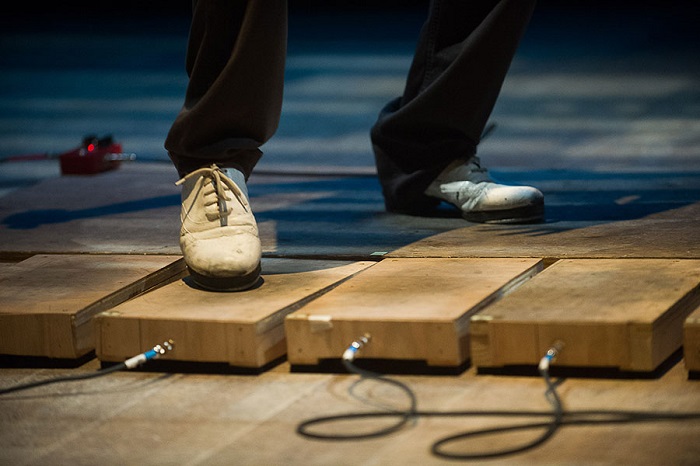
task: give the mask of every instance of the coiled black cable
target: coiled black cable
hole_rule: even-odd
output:
[[[417,397],[410,387],[402,382],[358,367],[354,364],[354,354],[365,344],[369,342],[369,338],[364,337],[350,346],[342,360],[347,370],[360,376],[397,387],[405,393],[410,401],[410,408],[403,410],[356,412],[311,418],[298,424],[296,431],[301,436],[316,440],[335,441],[346,441],[376,438],[399,431],[410,421],[423,417],[483,417],[542,418],[546,420],[527,423],[520,423],[484,429],[471,430],[439,439],[432,444],[431,453],[438,457],[454,460],[468,460],[489,459],[522,453],[535,448],[547,442],[562,426],[621,424],[644,422],[700,420],[700,413],[676,413],[612,410],[565,411],[555,385],[549,374],[549,363],[556,356],[558,349],[553,347],[541,361],[539,371],[546,385],[545,396],[552,407],[552,411],[481,411],[477,410],[455,411],[422,411],[417,409]],[[528,430],[544,430],[533,440],[508,448],[468,453],[449,451],[448,447],[452,444],[490,435],[496,435]],[[365,419],[379,419],[397,417],[397,423],[368,432],[343,434],[331,434],[323,432],[319,428],[328,424]]]

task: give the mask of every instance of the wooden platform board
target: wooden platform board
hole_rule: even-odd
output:
[[[530,225],[477,225],[461,226],[421,239],[389,253],[386,257],[506,257],[585,258],[613,259],[620,258],[675,258],[700,259],[700,242],[697,235],[700,230],[700,201],[675,209],[652,214],[639,218],[603,222],[581,221],[555,221]],[[580,206],[560,206],[549,207],[576,211]]]
[[[683,343],[684,361],[686,369],[690,372],[695,372],[700,373],[700,307],[697,307],[688,317],[684,323],[683,334]]]
[[[27,257],[33,254],[52,253],[75,254],[130,254],[181,255],[178,243],[179,232],[180,190],[175,184],[178,174],[167,164],[138,163],[134,164],[126,163],[115,170],[88,176],[63,176],[46,179],[32,185],[25,186],[0,198],[0,257]]]
[[[352,275],[374,264],[374,262],[272,259],[263,259],[263,284],[257,288],[243,292],[227,293],[210,292],[193,287],[188,278],[175,282],[120,305],[96,317],[97,348],[96,355],[101,361],[121,361],[147,350],[165,340],[174,339],[176,348],[164,358],[179,361],[226,363],[234,367],[260,368],[285,355],[286,347],[283,323],[285,316]]]
[[[579,367],[605,367],[631,371],[653,371],[666,359],[681,347],[683,322],[700,301],[700,260],[647,259],[589,260],[560,260],[504,299],[472,318],[471,327],[472,364],[482,368],[537,364],[551,345],[558,340],[564,343],[564,349],[556,360],[557,365]]]
[[[78,358],[94,350],[93,316],[98,313],[127,300],[146,290],[180,276],[185,269],[184,260],[179,256],[81,255],[37,255],[16,264],[4,264],[0,271],[0,355],[31,356],[67,359]]]
[[[314,365],[325,359],[338,359],[352,342],[364,334],[371,334],[371,343],[362,350],[362,357],[395,360],[421,360],[432,366],[460,366],[469,358],[468,325],[471,316],[541,270],[542,262],[536,259],[386,259],[287,317],[285,321],[288,345],[288,360],[293,365]]]

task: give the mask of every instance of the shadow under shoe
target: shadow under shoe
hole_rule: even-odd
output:
[[[182,199],[180,246],[191,276],[197,285],[208,290],[223,291],[238,291],[247,289],[256,285],[260,278],[262,250],[256,222],[244,191],[216,165],[195,170],[176,183],[183,186]]]

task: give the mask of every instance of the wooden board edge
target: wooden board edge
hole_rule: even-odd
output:
[[[165,358],[180,362],[197,363],[224,363],[235,367],[257,369],[265,367],[286,355],[286,335],[284,329],[284,320],[287,315],[326,293],[345,281],[375,264],[373,260],[353,273],[334,281],[306,296],[277,310],[261,320],[219,322],[181,321],[165,317],[149,318],[141,316],[130,316],[108,310],[98,313],[95,317],[96,327],[96,354],[99,359],[107,361],[118,361],[150,348],[151,341],[144,341],[145,336],[154,333],[147,328],[158,326],[169,329],[174,333],[158,336],[175,339],[175,349]],[[205,349],[198,353],[189,349],[188,356],[182,357],[177,350],[187,333],[184,327],[197,328],[203,325],[215,325],[218,342],[215,346],[221,348],[221,352],[217,356],[205,355]],[[110,331],[121,335],[126,339],[134,339],[133,335],[138,335],[138,342],[133,341],[128,348],[137,352],[127,355],[122,351],[111,350],[110,339],[115,338],[110,335]],[[201,341],[206,340],[207,335],[201,333]],[[106,330],[111,326],[112,330]]]
[[[628,364],[622,366],[620,369],[634,371],[653,371],[669,357],[683,346],[683,338],[685,322],[692,313],[700,304],[700,282],[675,303],[651,324],[641,324],[634,322],[629,326],[629,357]]]
[[[403,345],[384,345],[378,349],[378,343],[368,345],[364,350],[365,357],[386,360],[424,361],[428,366],[441,367],[463,366],[470,358],[470,333],[469,323],[472,317],[512,292],[544,269],[544,261],[539,258],[529,258],[533,261],[531,265],[467,310],[459,317],[452,321],[405,321],[398,319],[390,321],[370,321],[361,322],[318,315],[308,316],[302,312],[290,314],[285,320],[285,329],[288,344],[287,355],[290,364],[304,366],[318,365],[323,359],[339,359],[349,344],[362,335],[380,335],[391,334],[393,341],[410,340],[417,332],[416,328],[421,328],[420,332],[434,335],[434,338],[427,338],[417,344]]]
[[[287,359],[291,365],[309,366],[318,365],[322,360],[340,359],[347,348],[358,338],[368,335],[371,341],[363,348],[360,357],[387,360],[425,361],[430,366],[461,366],[468,358],[468,346],[465,342],[466,334],[459,335],[454,322],[378,321],[357,322],[346,320],[307,319],[304,315],[291,315],[285,322],[285,332],[287,336]],[[382,335],[391,335],[391,341],[382,340]],[[415,337],[422,334],[422,338]]]
[[[690,373],[696,373],[700,372],[700,307],[697,307],[686,319],[683,324],[683,357],[685,369]]]

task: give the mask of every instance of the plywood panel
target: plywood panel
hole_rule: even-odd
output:
[[[365,333],[372,335],[372,343],[363,349],[363,356],[371,358],[407,360],[422,360],[433,366],[459,366],[469,358],[468,333],[468,321],[470,316],[540,270],[543,264],[538,259],[386,259],[287,317],[285,324],[288,342],[288,361],[298,365],[313,365],[324,359],[340,358],[350,343]]]
[[[94,340],[92,318],[96,314],[129,299],[150,288],[177,277],[185,271],[181,256],[71,255],[38,255],[10,266],[3,266],[0,276],[0,354],[57,358],[77,358],[86,354],[94,349]]]
[[[284,355],[286,351],[283,318],[307,301],[315,298],[348,277],[374,264],[370,262],[307,260],[263,259],[263,283],[260,287],[243,292],[221,293],[206,291],[193,287],[187,278],[148,293],[97,316],[96,320],[98,340],[96,356],[103,361],[120,361],[146,350],[165,339],[175,340],[175,350],[166,356],[172,360],[202,362],[221,362],[240,367],[260,368]]]
[[[700,226],[700,201],[683,207],[630,220],[598,222],[584,221],[556,221],[549,223],[529,225],[480,225],[456,226],[450,230],[426,237],[390,252],[386,257],[533,257],[568,258],[675,258],[700,259],[700,242],[697,237]]]
[[[117,170],[89,176],[64,176],[46,179],[33,185],[25,186],[0,198],[0,257],[47,253],[136,254],[179,255],[178,236],[179,230],[180,188],[174,185],[178,174],[167,164],[138,163],[123,165]]]
[[[689,315],[684,324],[683,344],[684,352],[684,359],[686,370],[693,372],[700,372],[700,307],[699,307]]]
[[[575,366],[608,367],[634,371],[652,371],[681,346],[683,321],[700,301],[700,260],[647,259],[593,260],[560,260],[505,299],[472,318],[471,327],[472,363],[480,367],[500,367],[509,365],[536,364],[554,342],[560,339],[565,346],[557,361],[560,365]]]

